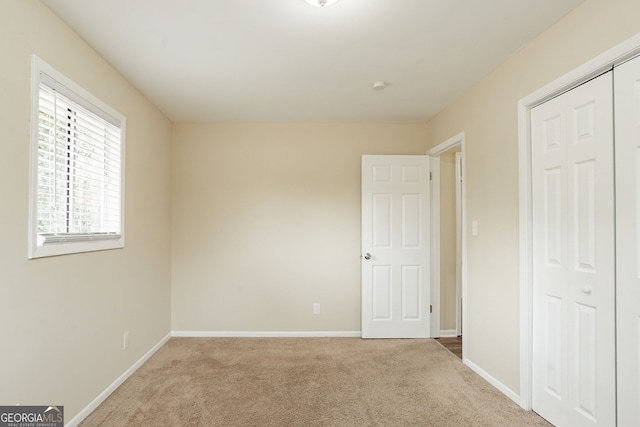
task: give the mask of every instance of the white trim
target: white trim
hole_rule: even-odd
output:
[[[461,132],[445,141],[430,149],[426,151],[426,155],[436,157],[458,146],[463,146],[465,137],[465,133]]]
[[[464,160],[461,152],[456,152],[455,155],[455,186],[456,200],[455,204],[456,210],[456,293],[456,335],[462,335],[462,256],[463,251],[462,238],[462,228],[463,224],[462,219],[462,169]]]
[[[103,402],[123,383],[166,343],[172,335],[168,334],[156,344],[136,362],[120,376],[90,403],[84,408],[73,418],[69,422],[64,425],[67,427],[76,427]]]
[[[204,337],[206,338],[217,337],[259,338],[298,337],[308,338],[327,337],[361,337],[361,331],[171,331],[171,337]]]
[[[559,94],[567,91],[612,68],[626,61],[632,57],[640,54],[640,32],[634,36],[621,43],[539,89],[518,101],[518,133],[519,155],[519,243],[520,295],[520,394],[519,403],[522,408],[530,411],[532,404],[532,392],[531,388],[532,378],[532,297],[533,293],[532,272],[532,200],[530,118],[530,110],[534,107]]]
[[[432,236],[432,276],[431,280],[433,313],[432,320],[432,326],[436,317],[438,328],[436,331],[440,334],[439,326],[440,300],[440,283],[439,279],[440,269],[439,253],[440,237],[439,232],[440,228],[439,215],[439,156],[444,153],[459,146],[461,149],[462,163],[461,172],[462,177],[461,194],[461,255],[462,261],[461,275],[462,323],[461,327],[463,331],[467,331],[466,318],[467,268],[466,270],[467,258],[467,243],[465,221],[466,223],[466,173],[465,156],[466,150],[465,133],[461,132],[445,141],[430,149],[426,153],[431,159],[432,172],[434,163],[438,169],[438,173],[433,172],[432,189],[432,194],[437,188],[438,202],[437,210],[434,204],[434,199],[431,205],[432,213],[437,211],[437,217],[432,219],[432,226],[431,230]],[[467,349],[466,339],[462,339],[462,356],[465,357]],[[438,276],[433,276],[435,271]],[[437,263],[434,261],[437,257]],[[435,337],[438,335],[431,335]]]
[[[532,299],[533,294],[532,275],[532,210],[531,167],[530,124],[530,107],[524,108],[521,100],[518,105],[519,173],[519,247],[520,294],[520,406],[526,410],[531,410],[532,392]]]
[[[458,335],[458,334],[457,330],[441,330],[440,333],[440,337],[457,337]]]
[[[517,393],[512,390],[475,364],[468,359],[464,359],[463,363],[489,383],[516,403],[519,403],[520,399]]]
[[[431,294],[431,304],[432,308],[431,317],[431,337],[436,338],[441,336],[440,326],[441,322],[440,306],[441,284],[440,229],[440,158],[437,156],[430,157],[431,185],[431,201],[430,205],[431,213],[431,278],[430,282]]]

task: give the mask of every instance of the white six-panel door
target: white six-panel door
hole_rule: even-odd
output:
[[[364,155],[362,161],[362,338],[425,338],[430,336],[430,280],[429,255],[430,209],[429,164],[427,156],[416,156]]]
[[[615,87],[616,189],[617,303],[618,425],[622,427],[629,426],[640,426],[640,254],[639,248],[640,238],[640,165],[640,58],[636,58],[615,68]]]
[[[533,217],[533,371],[532,402],[534,410],[557,426],[612,426],[616,425],[615,342],[615,292],[613,130],[612,76],[607,73],[531,110]]]

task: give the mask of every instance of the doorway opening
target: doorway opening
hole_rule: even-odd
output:
[[[463,336],[464,327],[465,297],[466,293],[464,259],[465,255],[464,206],[464,133],[461,133],[429,150],[426,154],[430,156],[432,196],[432,252],[431,268],[432,274],[432,293],[431,298],[433,305],[431,337],[441,338],[441,344],[451,346],[452,352],[464,360],[465,348]]]

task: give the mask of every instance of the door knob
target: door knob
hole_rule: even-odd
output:
[[[364,256],[365,259],[368,260],[372,258],[370,257],[372,257],[370,253],[366,253]]]

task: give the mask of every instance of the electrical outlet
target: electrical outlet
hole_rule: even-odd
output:
[[[315,315],[319,315],[321,311],[320,308],[320,303],[314,303],[313,306],[313,314]]]
[[[128,331],[124,333],[123,338],[123,350],[125,350],[129,348],[129,331]]]

